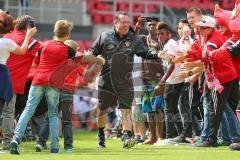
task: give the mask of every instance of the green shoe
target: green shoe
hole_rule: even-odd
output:
[[[199,139],[193,144],[196,145],[197,145],[203,142],[201,139]]]
[[[19,145],[18,147],[18,142],[16,141],[12,141],[10,145],[10,153],[12,154],[19,155],[20,154]]]

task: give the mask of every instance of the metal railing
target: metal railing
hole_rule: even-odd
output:
[[[86,0],[75,0],[70,3],[70,1],[64,0],[23,0],[22,2],[19,0],[0,0],[4,3],[3,8],[3,10],[8,10],[15,17],[16,17],[23,14],[28,14],[34,17],[37,23],[45,23],[50,24],[55,23],[56,20],[61,19],[67,19],[74,22],[76,24],[84,24],[84,17],[88,15],[87,14],[85,7]]]

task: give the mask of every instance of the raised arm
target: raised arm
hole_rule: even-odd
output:
[[[25,54],[28,48],[28,46],[29,42],[33,35],[35,35],[37,31],[36,27],[30,29],[28,29],[23,43],[20,48],[18,45],[16,48],[12,53],[19,55],[21,55]]]

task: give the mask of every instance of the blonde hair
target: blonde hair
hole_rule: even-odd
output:
[[[77,49],[78,51],[80,47],[79,46],[77,42],[73,40],[67,40],[63,43],[77,51]]]
[[[54,29],[54,33],[56,37],[61,38],[62,38],[68,35],[72,31],[73,27],[73,23],[66,20],[58,20],[55,24]]]

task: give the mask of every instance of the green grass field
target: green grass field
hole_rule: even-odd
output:
[[[187,146],[167,146],[161,147],[149,146],[137,145],[133,148],[129,149],[123,149],[121,140],[106,140],[107,148],[101,149],[96,148],[96,133],[92,132],[75,132],[74,137],[74,149],[73,153],[65,153],[63,147],[63,141],[61,138],[61,154],[55,154],[57,155],[49,154],[48,150],[38,153],[34,151],[35,142],[26,142],[22,143],[20,148],[21,152],[21,155],[11,155],[8,153],[0,154],[0,160],[56,160],[159,160],[221,160],[240,160],[240,152],[236,151],[230,151],[227,147],[211,148],[195,148]]]

